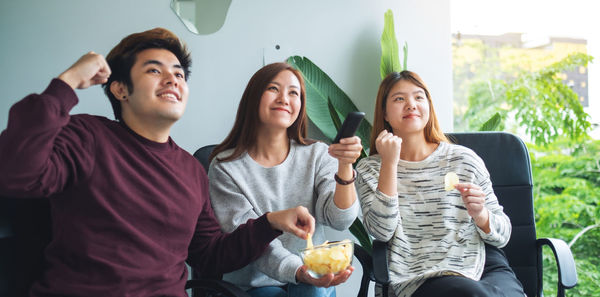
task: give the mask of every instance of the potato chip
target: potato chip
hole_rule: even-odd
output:
[[[313,248],[312,235],[311,233],[308,233],[306,240],[307,240],[307,247],[305,248],[310,249],[312,249]]]
[[[444,180],[445,184],[445,191],[450,191],[454,189],[457,183],[458,184],[459,183],[459,179],[456,173],[454,172],[448,172],[445,176]]]

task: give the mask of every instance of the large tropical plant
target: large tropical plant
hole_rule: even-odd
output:
[[[335,136],[347,114],[358,109],[347,94],[321,69],[306,57],[293,56],[288,58],[287,62],[302,72],[306,83],[307,111],[308,118],[322,133],[326,137],[331,141]],[[404,45],[404,56],[403,67],[400,63],[398,43],[395,36],[392,10],[388,10],[384,16],[384,28],[381,38],[382,55],[380,69],[382,79],[393,71],[401,71],[406,68],[407,60],[407,44]],[[365,249],[370,252],[372,248],[372,241],[360,219],[356,219],[350,228],[351,232]],[[363,146],[363,151],[360,158],[365,157],[369,148],[370,133],[372,126],[366,119],[361,122],[357,134],[361,139]]]

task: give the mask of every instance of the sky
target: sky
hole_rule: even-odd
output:
[[[596,0],[500,0],[451,0],[451,27],[452,33],[475,34],[495,35],[509,32],[524,33],[557,37],[570,37],[587,39],[594,34],[600,34],[600,18],[598,14],[600,10],[600,1]]]

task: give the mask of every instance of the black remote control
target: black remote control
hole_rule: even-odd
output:
[[[336,136],[332,143],[339,143],[340,139],[354,136],[358,128],[361,121],[364,117],[366,113],[357,111],[355,112],[349,112]]]

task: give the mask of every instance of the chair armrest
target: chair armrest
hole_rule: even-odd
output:
[[[373,265],[372,258],[365,248],[358,244],[354,242],[354,255],[359,261],[362,267],[363,273],[361,280],[360,288],[357,297],[367,297],[368,293],[369,285],[370,281],[374,281],[373,270]]]
[[[553,252],[557,263],[558,271],[558,296],[564,296],[565,289],[573,288],[577,283],[577,272],[573,256],[569,247],[563,240],[552,238],[541,238],[536,240],[536,245],[537,245],[539,261],[542,263],[542,247],[545,245],[549,246]],[[543,268],[541,264],[538,270],[538,292],[543,292]]]
[[[382,284],[390,284],[389,275],[387,253],[387,242],[384,242],[375,240],[373,243],[373,256],[372,254],[373,262],[373,270],[374,278],[375,282]]]
[[[354,248],[354,255],[360,262],[363,269],[363,276],[366,276],[370,280],[382,284],[389,284],[389,280],[387,256],[387,243],[379,241],[373,241],[373,255],[371,255],[361,246],[355,243]]]
[[[206,292],[220,293],[219,297],[220,296],[231,297],[250,297],[250,295],[235,285],[226,281],[221,280],[217,279],[193,279],[187,281],[186,285],[186,289],[199,289]]]
[[[356,295],[359,297],[367,297],[369,288],[370,280],[387,286],[389,283],[389,279],[387,257],[387,245],[385,242],[377,241],[373,241],[372,255],[369,254],[366,249],[358,244],[354,243],[354,256],[358,259],[361,264],[363,271],[359,293]]]

